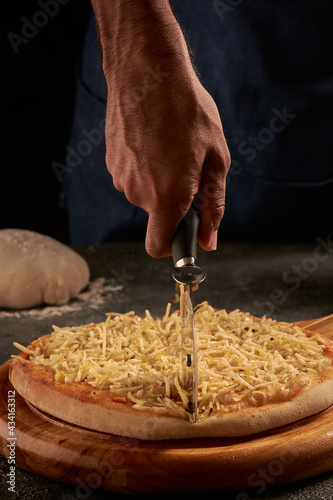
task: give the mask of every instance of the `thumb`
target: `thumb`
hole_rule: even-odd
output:
[[[200,212],[201,220],[198,238],[198,242],[203,249],[208,251],[217,249],[217,232],[224,213],[225,205],[225,182],[227,170],[225,167],[220,155],[212,153],[206,161],[203,170],[202,178],[199,189],[197,201]]]

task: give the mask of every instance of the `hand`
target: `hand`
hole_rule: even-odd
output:
[[[171,254],[170,246],[173,235],[180,221],[186,214],[197,192],[201,217],[201,222],[198,240],[201,246],[208,251],[216,248],[217,232],[224,211],[225,193],[225,179],[230,163],[230,158],[217,108],[213,100],[200,83],[191,63],[186,44],[180,29],[170,10],[156,12],[153,26],[149,17],[145,19],[145,30],[131,24],[132,31],[122,25],[126,35],[118,35],[122,38],[121,57],[114,48],[110,59],[110,49],[105,39],[103,45],[103,66],[108,88],[106,127],[106,162],[116,188],[124,193],[129,201],[145,210],[149,215],[146,239],[146,250],[152,257],[163,257]]]

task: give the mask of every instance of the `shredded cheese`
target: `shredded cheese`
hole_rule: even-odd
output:
[[[85,382],[96,388],[125,396],[134,409],[140,410],[150,407],[159,412],[165,412],[191,420],[193,416],[187,411],[188,395],[179,382],[180,364],[180,341],[181,321],[178,313],[170,314],[170,303],[162,319],[153,319],[148,310],[144,318],[137,317],[133,311],[126,314],[108,313],[106,321],[99,324],[91,323],[83,326],[60,328],[55,325],[52,333],[42,346],[40,342],[33,343],[34,351],[16,343],[14,345],[29,355],[29,359],[35,363],[52,367],[55,371],[55,383]],[[258,322],[248,314],[236,310],[228,313],[224,310],[215,310],[205,302],[196,308],[195,317],[198,352],[198,420],[205,418],[215,411],[231,411],[235,405],[239,405],[257,391],[282,391],[296,382],[305,384],[318,377],[319,373],[332,366],[332,360],[323,353],[328,342],[317,335],[310,339],[299,327],[286,323],[281,323],[265,317]]]

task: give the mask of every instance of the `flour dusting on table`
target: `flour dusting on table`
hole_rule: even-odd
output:
[[[88,285],[77,297],[66,304],[53,306],[40,306],[35,308],[23,310],[0,310],[0,319],[8,317],[14,318],[29,317],[33,317],[37,319],[49,316],[57,316],[82,310],[88,308],[93,309],[99,309],[104,303],[109,302],[113,294],[123,290],[123,285],[119,284],[116,279],[108,279],[104,277],[100,277],[93,280],[91,280]]]

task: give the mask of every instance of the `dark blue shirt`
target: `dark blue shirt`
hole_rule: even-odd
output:
[[[219,234],[226,238],[313,238],[330,234],[332,230],[333,200],[333,58],[331,52],[333,45],[333,2],[328,0],[309,1],[305,0],[210,0],[173,0],[173,8],[192,50],[195,64],[203,84],[215,100],[219,109],[232,160],[227,182],[226,209]],[[77,102],[71,144],[72,157],[68,156],[68,165],[71,170],[65,177],[63,199],[70,213],[72,243],[83,243],[138,239],[143,239],[146,227],[146,217],[141,210],[130,205],[122,194],[115,190],[104,162],[104,145],[102,141],[87,155],[81,154],[81,162],[71,169],[70,164],[81,140],[89,140],[81,132],[102,129],[105,112],[106,88],[101,69],[93,23],[90,24],[78,80]]]

